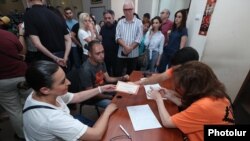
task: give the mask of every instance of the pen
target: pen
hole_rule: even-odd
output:
[[[128,137],[129,139],[130,137],[130,136],[127,131],[126,131],[122,125],[119,125],[121,129]]]

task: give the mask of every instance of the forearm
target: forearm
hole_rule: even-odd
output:
[[[71,38],[72,42],[81,47],[82,46],[80,42],[77,40],[75,36],[71,36]]]
[[[67,35],[65,35],[65,50],[64,59],[68,60],[68,58],[71,48],[71,44],[72,42],[70,37],[69,34]]]
[[[148,78],[144,79],[140,81],[140,85],[154,84],[157,83],[161,82],[167,79],[167,76],[163,73],[159,74],[156,74]]]
[[[174,128],[176,126],[172,123],[171,118],[171,117],[169,113],[166,109],[164,104],[163,99],[157,99],[156,101],[158,109],[162,123],[164,127],[170,128]]]
[[[58,57],[51,53],[46,47],[42,45],[38,36],[32,35],[30,37],[32,42],[36,48],[40,51],[45,55],[55,61],[56,61]]]
[[[177,97],[174,93],[171,97],[168,97],[168,99],[178,106],[181,106],[182,105],[181,98]]]
[[[100,93],[100,90],[98,90],[102,88],[100,87],[99,89],[98,87],[96,88],[87,90],[76,93],[75,93],[73,98],[71,102],[69,103],[79,103],[97,95]]]
[[[130,46],[133,50],[134,49],[137,47],[138,47],[138,43],[137,42],[133,42]]]
[[[109,118],[111,114],[109,111],[105,110],[104,112],[92,128],[90,126],[87,130],[87,132],[79,139],[86,140],[101,140],[101,139],[105,132],[107,128]]]
[[[26,55],[27,51],[27,47],[25,41],[24,35],[19,35],[19,37],[18,38],[23,47],[23,49],[20,53],[20,54],[25,55]]]
[[[126,48],[126,45],[124,41],[120,38],[120,39],[117,40],[117,42],[120,46],[124,48],[125,46]]]
[[[182,36],[181,38],[180,49],[183,49],[181,48],[185,47],[187,40],[187,36]]]

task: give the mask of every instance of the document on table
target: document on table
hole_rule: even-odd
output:
[[[134,130],[137,131],[149,129],[161,128],[162,127],[161,125],[150,108],[148,104],[144,105],[132,106],[128,106],[127,108],[130,118],[131,119]]]
[[[145,90],[147,98],[148,99],[152,99],[151,96],[152,89],[156,89],[155,90],[162,88],[161,87],[158,83],[156,84],[148,85],[144,85]],[[165,100],[168,98],[163,98]]]
[[[137,85],[132,83],[128,83],[120,81],[119,80],[116,86],[116,90],[122,92],[132,94],[137,94],[137,93],[139,89],[139,85]]]

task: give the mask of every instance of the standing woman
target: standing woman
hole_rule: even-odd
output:
[[[147,32],[146,35],[144,43],[146,47],[147,46],[148,46],[149,54],[148,56],[149,58],[148,68],[150,72],[155,72],[156,67],[159,65],[162,52],[163,52],[164,40],[165,40],[164,36],[161,31],[161,24],[162,22],[160,17],[158,15],[151,20],[152,25],[152,29]]]
[[[185,10],[180,10],[175,13],[175,18],[172,30],[169,36],[169,40],[167,46],[164,47],[164,50],[161,58],[159,67],[158,68],[158,72],[162,73],[162,71],[163,73],[170,64],[172,58],[177,51],[182,48],[186,45],[188,35],[186,25],[187,14]]]
[[[96,30],[94,28],[92,22],[91,24],[92,19],[91,21],[90,17],[88,13],[81,13],[79,17],[79,23],[80,27],[78,31],[78,37],[83,48],[83,63],[88,57],[88,47],[87,47],[89,42],[95,39],[96,39],[96,32],[95,34]]]

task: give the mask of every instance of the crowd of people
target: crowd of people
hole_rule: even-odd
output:
[[[62,140],[100,140],[107,128],[109,117],[118,107],[110,101],[114,96],[115,86],[116,81],[129,81],[129,75],[135,70],[147,71],[151,73],[160,73],[149,78],[134,83],[140,85],[152,84],[162,81],[168,81],[172,84],[170,89],[158,89],[153,91],[151,96],[156,101],[163,126],[167,128],[179,128],[191,140],[203,140],[203,124],[233,124],[234,122],[230,99],[223,85],[217,78],[210,67],[199,61],[199,55],[195,49],[186,45],[188,38],[188,30],[186,26],[187,10],[180,10],[175,13],[174,22],[169,19],[170,12],[167,8],[161,11],[159,16],[151,17],[149,13],[144,13],[142,20],[134,11],[134,2],[126,0],[123,5],[123,16],[116,22],[114,10],[104,10],[103,15],[103,22],[97,23],[93,14],[81,12],[77,14],[78,20],[74,18],[74,14],[71,8],[66,7],[62,14],[55,8],[45,6],[42,0],[27,0],[30,6],[24,14],[24,21],[19,24],[18,36],[5,30],[10,19],[4,15],[0,20],[0,41],[1,45],[0,52],[0,59],[4,60],[0,67],[0,104],[7,112],[18,139],[46,141]],[[92,125],[80,121],[70,114],[67,104],[85,102],[105,108],[99,119]],[[181,108],[181,112],[170,116],[163,103],[163,97],[167,97],[171,101]],[[20,89],[17,84],[27,84],[30,88],[26,90],[24,108],[20,100]],[[219,111],[208,115],[204,115],[204,111],[214,111]],[[73,78],[68,78],[73,71],[77,76]]]

